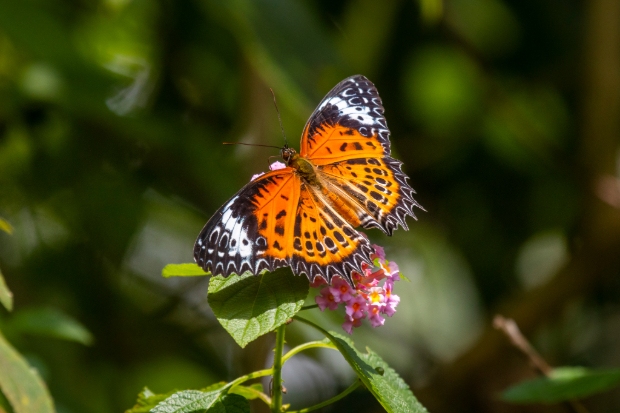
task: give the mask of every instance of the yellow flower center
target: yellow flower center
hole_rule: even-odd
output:
[[[370,293],[370,299],[372,303],[375,303],[380,301],[381,297],[379,293],[375,291],[374,291]]]

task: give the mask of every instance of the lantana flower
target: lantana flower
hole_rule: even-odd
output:
[[[321,288],[319,295],[314,298],[321,311],[337,309],[341,302],[345,307],[345,321],[341,327],[350,335],[355,327],[361,326],[363,319],[368,319],[372,327],[379,327],[385,323],[385,316],[390,317],[396,312],[396,308],[400,301],[400,297],[393,293],[394,283],[400,279],[398,265],[393,262],[388,262],[385,257],[384,249],[377,245],[373,245],[375,252],[371,255],[376,267],[372,267],[366,264],[362,265],[363,275],[355,272],[351,275],[355,285],[355,289],[338,276],[333,278],[331,287],[319,276],[311,285],[316,288]]]
[[[282,169],[286,167],[287,166],[283,163],[278,161],[274,162],[269,166],[269,168],[271,171]],[[261,173],[255,174],[252,176],[250,181],[252,181],[261,176],[265,174],[264,172],[259,172]]]

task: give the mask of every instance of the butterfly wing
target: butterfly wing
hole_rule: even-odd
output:
[[[384,109],[376,88],[368,79],[361,75],[356,75],[348,78],[337,84],[324,98],[312,114],[304,129],[301,142],[300,155],[309,159],[316,165],[328,164],[345,159],[389,156],[390,152],[389,132],[386,121],[383,115]]]
[[[406,219],[407,214],[414,217],[413,206],[422,208],[413,198],[413,191],[406,182],[407,176],[400,170],[401,162],[389,157],[381,158],[367,158],[346,160],[327,165],[319,166],[317,173],[331,197],[339,197],[351,210],[350,214],[355,214],[360,225],[365,228],[377,228],[389,235],[400,225],[407,230]]]
[[[288,245],[292,236],[288,233],[295,224],[295,208],[299,202],[300,180],[291,167],[269,172],[257,178],[246,185],[214,214],[199,234],[194,247],[194,256],[196,263],[206,271],[216,275],[242,274],[247,271],[257,274],[264,270],[272,271],[280,267],[289,265],[290,257]]]
[[[352,284],[351,271],[362,272],[362,263],[371,263],[372,248],[365,236],[355,230],[354,226],[377,227],[389,234],[400,225],[406,228],[405,215],[414,216],[412,210],[414,206],[420,207],[413,198],[413,191],[406,181],[407,177],[401,171],[401,163],[390,157],[389,131],[383,113],[383,108],[376,87],[364,77],[359,75],[345,79],[327,94],[308,121],[302,137],[300,155],[313,163],[321,187],[311,186],[291,167],[267,173],[249,183],[215,213],[200,233],[194,248],[195,261],[204,269],[216,275],[240,274],[247,271],[255,274],[289,265],[297,275],[304,273],[312,280],[318,275],[330,281],[333,276],[340,275]]]
[[[366,263],[372,266],[371,254],[373,250],[367,238],[352,227],[330,203],[324,194],[309,186],[302,184],[302,189],[296,211],[293,244],[293,251],[290,264],[295,274],[305,273],[312,282],[316,276],[321,276],[329,282],[336,275],[340,276],[353,286],[351,272],[355,271],[363,275],[362,263]]]
[[[217,211],[199,234],[194,247],[194,260],[206,271],[216,275],[242,274],[247,271],[257,275],[264,270],[272,271],[283,266],[290,266],[295,274],[306,274],[311,281],[319,275],[329,281],[335,275],[340,275],[352,284],[351,271],[362,272],[362,262],[371,263],[370,256],[372,249],[367,239],[355,230],[330,206],[326,205],[322,195],[309,188],[291,168],[284,168],[263,175],[250,182]]]
[[[379,228],[389,235],[400,225],[407,230],[405,219],[407,215],[414,217],[413,207],[421,207],[413,198],[414,190],[407,184],[407,177],[401,170],[402,163],[390,157],[389,131],[384,115],[384,109],[377,90],[373,84],[363,76],[357,75],[343,80],[329,92],[311,116],[302,135],[300,155],[309,159],[317,168],[317,175],[327,191],[333,205],[343,205],[338,210],[345,216],[355,217],[349,221],[365,228]]]

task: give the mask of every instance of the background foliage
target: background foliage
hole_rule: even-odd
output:
[[[408,382],[430,412],[564,411],[562,406],[516,406],[500,400],[498,394],[513,383],[535,376],[525,361],[490,324],[496,311],[513,318],[552,365],[620,366],[620,160],[620,2],[613,0],[570,1],[456,0],[325,1],[247,0],[216,1],[172,0],[0,0],[0,216],[13,227],[12,235],[0,231],[0,269],[14,295],[14,313],[0,313],[0,331],[39,371],[49,388],[58,412],[111,412],[129,408],[144,385],[161,394],[175,388],[202,388],[215,381],[228,380],[268,364],[273,338],[263,338],[241,350],[217,323],[205,300],[206,278],[162,279],[161,268],[169,262],[191,262],[193,241],[207,218],[276,153],[263,148],[222,147],[223,140],[282,145],[282,139],[268,88],[275,89],[285,128],[294,147],[308,115],[324,94],[344,77],[361,72],[376,84],[385,104],[395,157],[401,159],[426,213],[390,239],[373,230],[369,234],[412,281],[396,287],[402,299],[398,313],[380,329],[362,328],[355,332],[356,345],[368,344]],[[323,400],[349,385],[354,376],[343,361],[326,350],[291,360],[285,367],[286,402],[298,407]],[[344,400],[336,410],[370,412],[382,409],[367,392]],[[598,412],[618,410],[620,393],[613,391],[585,400],[585,405]],[[316,336],[295,322],[286,336],[290,346]],[[313,315],[338,330],[340,315]]]

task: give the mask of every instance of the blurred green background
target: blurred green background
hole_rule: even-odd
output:
[[[352,336],[360,348],[367,344],[393,365],[431,412],[561,412],[564,406],[514,406],[501,401],[497,395],[508,386],[535,375],[521,355],[490,325],[494,313],[512,317],[550,364],[620,368],[620,6],[617,0],[566,1],[468,0],[311,1],[293,0],[0,0],[0,216],[13,225],[13,235],[0,233],[0,268],[16,299],[13,314],[0,309],[0,330],[42,374],[61,413],[125,411],[145,384],[155,392],[204,387],[266,366],[274,337],[266,337],[241,350],[218,325],[205,301],[207,279],[166,279],[159,276],[165,263],[191,262],[194,239],[210,215],[254,174],[264,170],[275,149],[221,146],[224,141],[283,145],[269,87],[276,92],[285,130],[294,146],[309,115],[325,93],[343,78],[360,72],[375,83],[383,99],[395,157],[402,161],[424,211],[390,239],[377,231],[368,232],[410,280],[395,287],[402,300],[398,312],[381,328],[359,327]],[[286,401],[296,409],[320,401],[347,387],[354,377],[338,355],[327,350],[296,357],[285,368]],[[55,337],[36,325],[42,314],[71,316],[89,331]],[[377,412],[382,408],[361,390],[330,411]],[[589,398],[585,403],[593,412],[620,410],[620,391]],[[315,336],[293,323],[286,338],[291,347]],[[338,331],[342,314],[316,314],[315,319]]]

